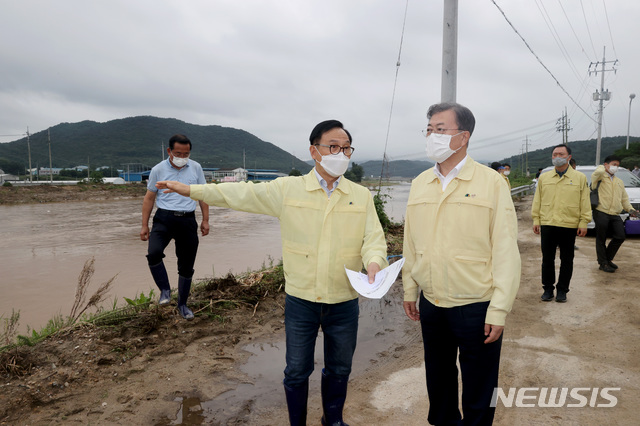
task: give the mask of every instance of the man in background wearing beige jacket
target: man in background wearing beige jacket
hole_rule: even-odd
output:
[[[596,250],[599,269],[605,272],[612,273],[618,269],[617,265],[612,262],[618,250],[626,238],[624,224],[619,215],[623,209],[635,217],[637,213],[629,202],[629,198],[623,181],[615,176],[621,160],[616,156],[612,155],[604,159],[604,164],[597,167],[591,178],[591,189],[598,190],[599,198],[599,204],[593,211],[593,217],[596,227]],[[612,238],[607,247],[606,243],[607,233],[610,229]]]
[[[426,147],[427,155],[436,165],[418,176],[412,183],[406,213],[403,253],[406,261],[403,269],[404,311],[411,320],[420,321],[423,339],[429,407],[428,421],[432,424],[461,424],[462,417],[465,424],[487,425],[492,423],[495,411],[491,400],[497,384],[502,337],[506,315],[511,310],[520,282],[521,263],[517,243],[517,218],[508,188],[501,175],[467,157],[467,145],[475,126],[475,118],[469,109],[456,103],[444,103],[431,106],[428,112],[427,142]],[[463,387],[462,416],[458,407],[458,374],[457,359],[459,359]]]
[[[587,225],[591,220],[590,194],[586,176],[570,167],[571,149],[566,145],[561,144],[553,148],[552,155],[552,162],[555,168],[540,175],[532,205],[533,233],[541,235],[542,266],[541,277],[544,290],[541,300],[546,302],[554,299],[554,286],[557,290],[556,302],[564,303],[567,299],[566,295],[569,291],[569,286],[572,275],[576,236],[584,237],[587,232]],[[557,284],[555,278],[555,261],[556,251],[559,246],[561,263]]]

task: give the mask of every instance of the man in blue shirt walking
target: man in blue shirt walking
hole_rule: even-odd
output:
[[[157,181],[173,180],[188,184],[202,184],[206,183],[201,164],[189,159],[192,143],[186,136],[178,134],[170,138],[167,150],[168,158],[154,166],[151,171],[142,209],[142,225],[140,236],[142,241],[149,241],[147,258],[149,267],[154,280],[160,291],[159,305],[169,304],[171,299],[171,289],[168,275],[163,262],[164,250],[172,239],[174,240],[178,269],[178,310],[183,318],[191,320],[195,317],[186,304],[190,291],[199,240],[197,235],[198,227],[195,217],[195,210],[197,202],[176,193],[165,193],[156,189]],[[200,200],[200,207],[202,214],[201,232],[204,237],[209,233],[209,206]],[[148,223],[155,203],[157,207],[150,232]]]

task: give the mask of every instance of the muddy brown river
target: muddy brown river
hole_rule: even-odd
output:
[[[20,333],[27,332],[27,327],[38,330],[56,314],[68,316],[73,305],[78,278],[86,261],[95,256],[95,273],[91,282],[87,298],[104,282],[117,275],[104,306],[111,307],[115,300],[120,307],[125,304],[123,297],[133,298],[141,292],[148,293],[151,288],[157,293],[146,263],[147,243],[139,239],[141,220],[141,200],[98,201],[0,206],[0,257],[2,265],[0,272],[0,315],[7,319],[13,310],[20,312]],[[281,245],[278,219],[271,217],[212,207],[210,211],[211,233],[201,238],[195,268],[195,278],[220,277],[230,272],[240,273],[277,263],[281,257]],[[403,184],[384,191],[394,198],[387,198],[386,212],[396,222],[403,219],[409,185]],[[177,286],[177,270],[173,242],[167,248],[165,261],[173,287]]]

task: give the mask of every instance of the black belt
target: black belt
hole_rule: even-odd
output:
[[[180,217],[194,217],[196,212],[192,211],[177,211],[158,208],[156,213],[162,213]]]

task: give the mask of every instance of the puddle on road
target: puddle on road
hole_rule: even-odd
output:
[[[249,421],[256,418],[260,413],[277,406],[286,411],[286,405],[282,382],[285,365],[285,340],[276,342],[254,343],[242,347],[252,355],[239,369],[247,375],[247,382],[239,383],[235,388],[220,395],[212,400],[205,401],[192,397],[175,399],[181,404],[175,418],[169,419],[173,425],[227,424],[234,421]],[[406,330],[407,320],[402,307],[402,292],[400,283],[395,283],[388,295],[379,300],[361,299],[360,310],[358,340],[351,377],[356,377],[364,373],[375,361],[380,353],[388,351],[394,344],[407,341]],[[319,393],[321,370],[324,364],[323,349],[323,332],[319,331],[315,352],[315,369],[310,378],[310,393]]]

